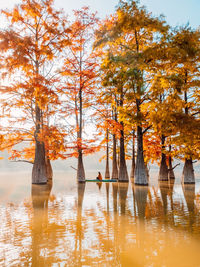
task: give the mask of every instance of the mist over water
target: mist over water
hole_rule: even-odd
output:
[[[0,266],[108,266],[199,266],[200,232],[200,180],[196,179],[196,185],[181,186],[179,175],[175,181],[157,183],[157,176],[151,176],[149,187],[139,187],[130,182],[126,184],[115,183],[105,184],[88,183],[77,185],[75,175],[72,169],[72,173],[60,172],[55,172],[53,182],[46,185],[31,185],[31,172],[0,173],[0,222],[1,226],[0,237]],[[87,172],[91,179],[97,172]]]

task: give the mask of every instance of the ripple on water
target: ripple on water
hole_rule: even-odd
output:
[[[2,202],[0,206],[0,266],[51,266],[56,265],[67,266],[127,266],[199,266],[198,258],[199,254],[200,228],[200,186],[199,182],[194,186],[185,186],[175,183],[160,183],[147,187],[141,187],[130,184],[103,184],[101,188],[95,183],[83,185],[77,185],[72,178],[68,183],[72,185],[57,193],[56,178],[54,188],[49,184],[45,186],[33,186],[30,190],[30,196],[23,199],[6,203]]]

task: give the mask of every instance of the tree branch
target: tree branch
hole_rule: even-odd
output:
[[[16,162],[14,163],[19,162],[24,162],[32,164],[35,164],[33,162],[25,160],[15,160],[10,162]]]
[[[148,126],[143,132],[143,134],[147,132],[152,126],[152,125]]]
[[[167,170],[169,171],[172,171],[173,170],[178,166],[181,164],[179,163],[177,164],[172,168]]]

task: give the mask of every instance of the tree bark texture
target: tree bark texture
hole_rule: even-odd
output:
[[[77,178],[78,182],[85,182],[85,172],[83,162],[82,144],[82,138],[83,114],[83,109],[82,92],[82,78],[80,75],[80,80],[79,97],[79,115],[78,130],[79,128],[77,135],[77,139],[80,143],[79,144],[80,147],[78,149],[78,159],[77,174]],[[80,69],[81,67],[83,65],[80,65]]]
[[[85,172],[83,163],[82,152],[80,149],[78,152],[79,153],[78,155],[78,159],[77,174],[77,178],[78,182],[85,182]]]
[[[106,164],[105,177],[106,179],[110,179],[109,163],[109,133],[107,128],[106,138],[107,142],[106,140],[106,146],[107,144],[106,149]]]
[[[35,140],[35,157],[32,172],[32,184],[46,184],[47,182],[47,174],[45,156],[45,146],[43,141],[38,140],[38,134],[40,133],[41,123],[41,111],[37,104],[36,106],[36,121]]]
[[[137,157],[136,161],[135,176],[135,184],[142,185],[148,185],[148,179],[145,165],[144,161],[143,148],[143,137],[142,128],[139,126],[137,126]]]
[[[193,165],[192,159],[185,159],[185,162],[183,170],[182,180],[184,184],[193,184],[195,183],[195,179]]]
[[[145,166],[148,182],[149,180],[149,175],[150,177],[149,173],[149,169],[147,164],[145,162]]]
[[[169,156],[169,164],[168,177],[170,179],[175,179],[175,177],[172,165],[172,158],[173,157]]]
[[[124,136],[123,123],[121,123],[122,127],[122,130],[120,132],[121,136],[120,137],[120,156],[119,173],[119,181],[122,182],[127,182],[129,181],[127,169],[125,157],[125,151],[124,140]]]
[[[135,133],[133,133],[133,137],[132,152],[132,156],[131,169],[130,178],[133,179],[134,179],[135,167]]]
[[[142,128],[139,124],[137,127],[137,154],[135,172],[135,184],[142,185],[148,185],[148,179],[147,175],[144,161],[143,146],[143,133]],[[141,104],[141,100],[140,99],[136,99],[137,114],[138,118],[141,114],[140,108]]]
[[[50,160],[49,158],[46,158],[46,166],[47,176],[48,180],[53,178],[53,172]]]
[[[166,155],[167,154],[163,153],[163,151],[165,148],[165,137],[163,134],[161,138],[162,146],[162,150],[161,159],[159,173],[159,180],[162,181],[168,181],[168,168],[166,160]]]
[[[118,173],[117,158],[116,143],[116,137],[114,133],[113,135],[113,152],[112,167],[112,179],[118,179]]]

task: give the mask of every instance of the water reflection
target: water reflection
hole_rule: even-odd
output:
[[[117,211],[117,206],[118,202],[117,198],[118,194],[118,184],[116,183],[112,183],[112,188],[113,194],[112,192],[113,198],[113,209],[116,214]]]
[[[107,214],[109,214],[109,188],[110,184],[108,183],[106,183],[106,193],[107,207]]]
[[[84,230],[82,227],[82,209],[84,196],[85,188],[85,184],[83,183],[77,185],[78,189],[78,199],[77,216],[76,223],[75,240],[75,250],[73,262],[74,262],[76,266],[81,266],[82,252],[82,241],[84,237]]]
[[[170,204],[170,208],[173,214],[173,208],[174,210],[173,205],[173,194],[175,179],[173,178],[171,179],[169,179],[169,192]]]
[[[141,186],[134,186],[133,192],[134,190],[134,195],[137,207],[137,215],[139,219],[144,219],[145,217],[145,213],[147,201],[148,189],[148,188],[146,185],[145,187]]]
[[[101,190],[102,184],[102,182],[98,182],[96,183],[99,189],[100,190]]]
[[[41,244],[46,243],[48,239],[48,235],[46,230],[48,227],[48,202],[50,194],[52,187],[52,180],[49,180],[48,184],[44,185],[32,185],[32,202],[33,212],[31,232],[32,241],[32,245],[31,249],[32,253],[32,265],[35,266],[45,266],[46,264],[45,259],[41,253]]]
[[[168,210],[168,199],[169,189],[169,185],[168,181],[164,182],[165,181],[159,181],[159,185],[160,189],[161,197],[163,205],[163,210],[165,217],[166,217]]]
[[[128,183],[118,183],[119,191],[119,197],[120,207],[121,215],[124,215],[126,210],[126,204],[128,189]]]
[[[196,215],[195,206],[195,185],[193,184],[183,184],[183,190],[186,203],[187,204],[188,214],[189,228],[192,233],[195,229],[193,229],[193,226],[195,226],[195,219]]]
[[[52,193],[52,183],[45,185],[33,185],[30,199],[25,200],[18,204],[13,203],[6,206],[0,206],[0,221],[2,230],[0,234],[0,266],[122,266],[199,266],[198,258],[200,246],[200,221],[198,200],[200,190],[197,182],[195,195],[195,185],[176,185],[173,181],[159,183],[158,187],[144,187],[126,183],[103,183],[100,192],[95,184],[77,184],[71,179],[70,183],[71,187],[67,188],[65,193],[59,194]]]

